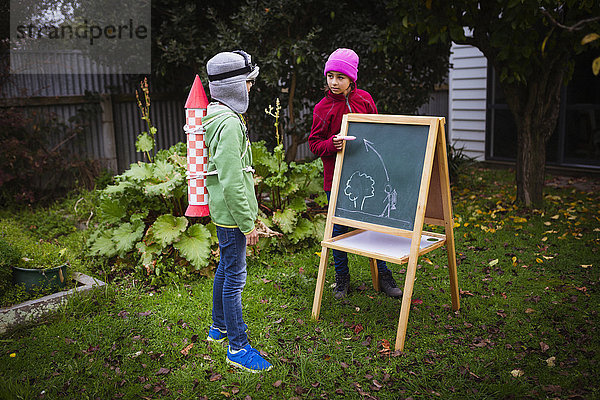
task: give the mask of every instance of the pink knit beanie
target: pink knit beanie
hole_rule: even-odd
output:
[[[325,77],[329,71],[333,71],[342,73],[347,76],[353,81],[355,82],[357,78],[359,59],[358,55],[353,50],[344,48],[339,48],[330,55],[325,65],[324,73]]]

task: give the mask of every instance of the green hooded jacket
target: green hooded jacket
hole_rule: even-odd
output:
[[[202,124],[206,131],[205,141],[209,151],[209,159],[206,173],[214,173],[206,177],[206,183],[209,196],[209,206],[211,218],[216,225],[224,227],[237,227],[246,235],[254,230],[258,211],[258,206],[254,188],[254,184],[250,143],[246,133],[247,129],[240,116],[227,107],[216,103],[211,103],[208,107],[208,114],[202,118]]]

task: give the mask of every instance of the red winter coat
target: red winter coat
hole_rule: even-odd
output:
[[[360,113],[377,114],[378,112],[374,102],[370,94],[363,90],[356,88],[349,93],[348,98],[341,94],[334,94],[328,91],[325,97],[315,106],[313,114],[313,122],[310,135],[308,140],[310,149],[313,153],[322,159],[324,170],[324,183],[323,187],[325,191],[330,191],[331,189],[337,151],[333,143],[332,137],[336,135],[340,132],[341,124],[343,115],[349,113]]]

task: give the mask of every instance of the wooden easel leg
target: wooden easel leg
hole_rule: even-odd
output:
[[[442,202],[442,208],[444,219],[447,252],[452,306],[454,310],[460,309],[459,292],[457,274],[457,268],[455,252],[455,245],[453,231],[453,222],[451,198],[449,175],[448,171],[444,124],[445,120],[440,119],[440,128],[438,131],[438,141],[437,150],[438,170],[440,178],[440,187]]]
[[[378,274],[377,260],[373,258],[369,258],[369,262],[371,273],[372,280],[375,291],[380,291],[379,283]]]
[[[395,346],[395,350],[403,350],[406,337],[407,326],[412,297],[412,295],[416,273],[416,269],[418,257],[410,255],[408,263],[406,279],[405,280],[401,309],[397,331]]]
[[[319,318],[321,304],[326,274],[329,254],[330,248],[322,247],[318,274],[313,304],[312,312],[312,316],[315,320]]]
[[[453,231],[452,227],[446,229],[446,244],[448,259],[448,264],[450,284],[451,295],[452,309],[456,311],[460,309],[459,287],[458,286],[457,269]]]

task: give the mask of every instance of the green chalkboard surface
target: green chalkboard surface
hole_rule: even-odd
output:
[[[419,125],[384,123],[356,122],[349,121],[347,135],[356,137],[355,141],[346,141],[334,214],[336,217],[413,231],[430,125]]]

